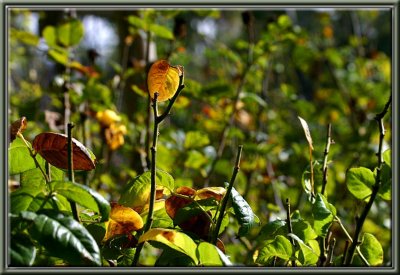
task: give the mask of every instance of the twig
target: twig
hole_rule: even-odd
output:
[[[68,177],[69,181],[74,182],[73,163],[73,155],[72,136],[72,128],[75,126],[71,123],[67,123],[67,137],[68,141],[67,145],[68,155]],[[69,201],[74,219],[79,222],[79,217],[77,209],[76,203],[72,201]]]
[[[151,98],[149,93],[147,103],[147,110],[146,129],[145,148],[146,155],[146,159],[147,167],[151,166],[150,165],[150,160],[148,156],[149,155],[150,147],[150,136],[151,110]],[[151,37],[151,32],[149,31],[145,34],[147,34],[146,49],[146,69],[149,64],[150,49]]]
[[[325,189],[327,182],[327,175],[328,169],[327,164],[328,156],[330,148],[330,145],[334,143],[333,142],[331,138],[331,124],[329,123],[327,127],[327,137],[326,144],[324,152],[324,157],[323,168],[323,178],[321,192],[322,195],[325,195]]]
[[[359,244],[359,236],[361,232],[364,223],[367,216],[378,193],[381,183],[381,173],[383,161],[382,150],[383,140],[385,135],[385,131],[383,121],[384,117],[388,111],[390,104],[391,104],[392,96],[390,96],[382,112],[377,114],[374,119],[377,121],[379,128],[380,135],[379,138],[379,145],[377,154],[378,161],[376,178],[374,186],[372,188],[372,193],[370,198],[363,210],[363,211],[360,217],[357,221],[356,228],[353,237],[353,241],[349,248],[348,254],[345,260],[345,266],[349,266],[352,262],[356,248]]]
[[[334,248],[336,243],[336,239],[334,238],[330,241],[328,250],[329,252],[328,257],[326,263],[325,267],[326,266],[331,266],[333,263],[333,256]]]
[[[286,201],[287,219],[288,233],[291,234],[293,233],[292,228],[291,217],[290,203],[290,199],[288,198],[287,197]],[[294,248],[296,244],[295,243],[294,239],[289,235],[289,238],[291,243],[293,247]],[[292,266],[295,267],[296,265],[296,264],[295,260],[292,260]]]
[[[342,267],[345,263],[345,259],[346,261],[348,249],[350,242],[349,240],[346,240],[344,250],[342,262]]]
[[[221,206],[219,214],[215,228],[213,232],[212,240],[211,242],[215,244],[216,244],[218,236],[218,235],[222,222],[225,212],[228,201],[231,195],[232,188],[238,172],[240,168],[240,162],[243,145],[239,145],[234,169],[227,189],[221,203]]]
[[[162,114],[163,115],[158,115],[158,106],[157,101],[159,93],[154,93],[154,97],[152,103],[154,120],[153,139],[153,143],[151,149],[152,154],[151,169],[151,185],[149,207],[147,220],[142,233],[146,232],[151,229],[152,223],[153,221],[154,207],[156,196],[156,162],[157,144],[159,132],[159,124],[168,116],[173,105],[180,93],[184,87],[183,80],[184,76],[183,73],[180,77],[178,89],[174,95],[171,99],[168,106]],[[134,257],[132,262],[132,266],[137,266],[139,261],[140,253],[144,245],[144,241],[137,246]]]

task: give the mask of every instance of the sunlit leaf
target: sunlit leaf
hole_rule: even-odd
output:
[[[356,198],[364,200],[370,196],[372,192],[372,187],[375,183],[375,178],[373,173],[370,169],[363,167],[357,168],[350,168],[347,173],[347,179],[346,183],[348,189]]]
[[[68,64],[68,52],[64,50],[60,49],[50,49],[48,52],[49,57],[53,59],[56,62],[61,64],[65,66]]]
[[[268,242],[259,252],[258,256],[256,260],[256,263],[263,264],[261,265],[268,263],[269,259],[272,257],[276,257],[280,258],[284,260],[290,260],[293,254],[293,247],[289,240],[285,237],[281,235],[279,235],[275,237],[275,238],[272,242]]]
[[[57,31],[55,27],[51,26],[47,26],[43,29],[42,34],[42,35],[45,41],[49,47],[56,46],[57,44]]]
[[[314,203],[313,206],[312,211],[314,219],[314,224],[313,226],[315,231],[318,235],[319,236],[326,237],[327,234],[335,216],[336,216],[336,210],[334,206],[327,202],[326,198],[322,195],[323,194],[318,193]]]
[[[176,266],[182,267],[197,266],[195,262],[194,262],[192,258],[185,254],[173,249],[164,249],[160,256],[157,259],[155,266],[166,267],[178,267]]]
[[[10,36],[17,39],[23,43],[29,45],[33,46],[37,46],[40,40],[38,36],[29,32],[19,30],[12,28],[10,30]]]
[[[31,156],[28,148],[21,138],[17,137],[10,145],[8,149],[8,167],[10,175],[19,174],[26,171],[37,168],[33,158]],[[37,157],[37,162],[44,167],[44,159]],[[31,147],[30,143],[27,142],[29,147]]]
[[[300,262],[302,266],[315,266],[319,259],[319,251],[313,251],[315,250],[311,247],[305,244],[301,238],[292,233],[288,235],[294,239],[296,243],[300,246],[300,250],[298,252],[298,257],[297,257]]]
[[[381,185],[378,192],[378,195],[382,198],[386,200],[391,200],[392,198],[392,192],[391,194],[392,186],[392,170],[389,165],[386,164],[386,162],[382,164],[381,171]],[[374,172],[374,173],[376,177],[376,172]]]
[[[166,60],[160,60],[153,63],[149,71],[147,80],[148,88],[151,98],[154,98],[154,95],[157,91],[158,95],[157,101],[161,102],[169,99],[173,97],[179,87],[180,75],[184,72],[181,66],[176,67],[169,65]]]
[[[116,203],[112,203],[111,206],[112,206],[110,214],[110,218],[108,222],[107,221],[106,233],[104,237],[104,241],[106,241],[112,237],[116,235],[129,234],[133,231],[137,231],[143,227],[143,221],[141,216],[135,211],[131,208],[120,205]]]
[[[152,241],[161,243],[171,248],[187,255],[196,263],[198,262],[198,257],[197,259],[196,252],[197,246],[195,242],[187,235],[181,232],[174,230],[169,229],[153,228],[148,231],[142,235],[139,239],[139,243],[147,241]]]
[[[63,45],[67,47],[74,46],[76,46],[80,42],[83,37],[84,33],[84,28],[83,24],[80,20],[74,19],[67,22],[63,23],[57,27],[57,33],[58,41]]]
[[[149,26],[149,30],[154,34],[159,37],[166,39],[173,40],[174,38],[174,36],[171,30],[168,28],[164,26],[156,24],[152,24]]]
[[[382,264],[383,262],[383,249],[381,244],[376,238],[374,235],[368,233],[364,233],[360,247],[360,251],[370,264],[372,266],[378,266]]]
[[[231,266],[233,265],[226,255],[217,247],[210,243],[206,242],[201,242],[198,246],[196,253],[199,260],[199,265],[204,266]]]
[[[207,133],[199,131],[189,131],[188,133],[187,131],[185,138],[184,147],[185,149],[194,148],[200,148],[210,143],[209,137],[208,137]]]
[[[226,192],[226,189],[222,187],[207,187],[197,190],[196,194],[196,198],[203,199],[211,198],[211,197],[218,201],[221,201]]]
[[[313,147],[313,143],[309,128],[307,123],[304,119],[299,116],[298,117],[300,121],[306,137],[308,143],[310,148],[311,148],[311,150],[315,149]]]
[[[141,213],[145,206],[149,201],[150,197],[151,183],[151,172],[147,171],[129,181],[122,191],[121,196],[118,203],[135,209],[139,213]],[[161,170],[156,170],[156,185],[166,187],[167,190],[174,190],[174,180],[172,176],[166,172]]]
[[[383,159],[386,164],[390,167],[391,167],[391,149],[389,149],[383,152]]]

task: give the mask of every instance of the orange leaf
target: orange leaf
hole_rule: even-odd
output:
[[[42,133],[36,136],[32,144],[35,151],[39,153],[47,162],[56,167],[62,169],[68,169],[68,139],[66,135],[56,133],[48,132],[46,133]],[[91,157],[89,152],[82,143],[72,137],[73,157],[73,170],[83,170],[87,171],[95,168],[95,164]]]
[[[120,205],[116,203],[111,203],[112,210],[111,208],[110,218],[108,222],[105,236],[104,241],[109,239],[114,236],[124,234],[131,234],[132,231],[137,231],[143,227],[143,221],[140,215],[135,211],[131,208]]]
[[[173,219],[175,216],[177,211],[181,208],[194,201],[194,199],[190,198],[184,198],[173,195],[166,199],[165,204],[167,214]],[[187,196],[193,196],[197,193],[194,189],[184,186],[180,186],[182,187],[177,188],[175,192],[175,193]]]
[[[148,78],[147,80],[148,88],[151,98],[154,98],[154,95],[157,91],[158,95],[157,101],[161,102],[169,99],[173,97],[177,90],[179,86],[179,81],[182,74],[183,70],[181,66],[172,66],[165,60],[159,60],[154,63],[151,67],[148,73]]]
[[[200,199],[206,199],[212,197],[216,199],[218,201],[220,201],[224,195],[226,191],[226,189],[222,187],[208,187],[200,189],[199,189],[196,194],[196,196]]]

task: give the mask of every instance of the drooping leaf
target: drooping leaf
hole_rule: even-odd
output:
[[[312,247],[305,244],[302,239],[301,239],[296,235],[292,233],[288,235],[292,238],[293,238],[300,247],[297,257],[302,266],[315,266],[319,259],[319,251],[315,251]]]
[[[139,239],[139,243],[147,241],[152,241],[161,243],[171,248],[187,255],[196,263],[198,262],[198,257],[197,259],[196,252],[197,246],[195,242],[187,235],[181,232],[175,230],[169,229],[153,228],[148,231],[142,235]]]
[[[63,23],[57,27],[57,36],[58,40],[62,45],[67,47],[76,46],[80,42],[83,37],[84,33],[84,28],[83,24],[80,20],[74,19]]]
[[[143,227],[143,221],[140,215],[135,211],[131,208],[120,205],[116,203],[112,203],[111,206],[112,206],[109,220],[106,227],[106,233],[104,239],[105,242],[112,237],[118,235],[125,234],[129,234],[133,231],[137,231]]]
[[[56,62],[65,66],[68,64],[68,53],[66,50],[57,48],[56,49],[52,49],[48,50],[47,55],[51,58]]]
[[[31,156],[28,148],[21,138],[17,137],[10,145],[8,152],[8,164],[9,174],[12,175],[19,174],[26,171],[37,168],[33,158]],[[44,167],[44,160],[36,156],[38,163]],[[30,143],[28,142],[26,143],[31,147]]]
[[[199,260],[199,265],[204,266],[232,266],[231,262],[225,254],[217,247],[210,243],[206,242],[202,242],[198,245],[196,253]]]
[[[28,230],[32,238],[34,238],[39,244],[43,245],[50,254],[65,260],[74,266],[81,266],[90,265],[101,266],[101,261],[100,250],[96,242],[84,226],[70,217],[66,217],[60,214],[56,216],[51,216],[24,211],[20,213],[20,218],[31,223],[31,225]]]
[[[236,189],[232,187],[231,196],[233,208],[235,213],[235,217],[236,217],[240,225],[239,231],[238,232],[238,236],[241,237],[247,235],[251,228],[255,226],[259,226],[260,224],[259,218],[254,214],[250,206],[247,202],[236,190]],[[230,184],[226,183],[225,183],[226,188]]]
[[[336,210],[334,206],[332,204],[328,203],[326,199],[322,194],[318,193],[312,208],[312,211],[314,219],[314,225],[313,225],[315,232],[318,236],[325,237],[326,237],[327,234],[335,216],[336,216]]]
[[[307,123],[304,119],[299,116],[298,117],[300,121],[306,137],[308,143],[310,148],[311,148],[311,150],[315,149],[313,147],[313,143],[309,128]]]
[[[361,245],[360,246],[360,251],[366,259],[370,264],[372,266],[378,266],[382,264],[383,262],[383,249],[381,243],[377,240],[375,236],[369,233],[364,233]]]
[[[35,150],[37,152],[52,165],[62,169],[68,169],[68,139],[66,135],[62,134],[47,132],[49,133],[42,133],[36,136],[33,142],[33,147]],[[73,170],[83,170],[87,171],[95,168],[94,158],[92,160],[92,156],[84,145],[77,140],[72,137],[72,146]]]
[[[261,249],[256,260],[256,263],[263,265],[267,264],[270,258],[272,257],[276,257],[280,258],[284,260],[289,260],[292,258],[293,252],[293,247],[289,240],[285,237],[281,235],[277,235],[274,240],[269,242],[264,246]]]
[[[178,88],[180,79],[180,75],[182,75],[183,71],[182,67],[178,66],[176,67],[172,66],[165,60],[159,60],[154,63],[150,68],[147,79],[148,88],[151,98],[154,98],[154,95],[157,91],[158,95],[157,101],[161,102],[169,99],[173,97],[176,92]]]
[[[22,233],[17,235],[12,235],[10,241],[10,248],[9,252],[11,264],[11,266],[16,267],[16,266],[21,267],[25,266],[25,267],[33,265],[36,255],[37,250],[35,246],[27,234]]]
[[[370,169],[363,167],[357,168],[350,168],[347,173],[347,179],[346,183],[348,189],[356,198],[364,200],[370,196],[372,192],[372,187],[375,183],[375,178],[373,173]]]
[[[77,183],[66,181],[51,181],[50,184],[53,191],[67,198],[68,200],[73,201],[82,206],[92,210],[100,214],[102,218],[101,217],[101,221],[105,221],[108,219],[110,212],[110,204],[100,194],[86,186]]]
[[[150,197],[151,185],[151,172],[147,171],[129,181],[122,191],[121,196],[118,202],[119,204],[130,207],[134,209],[139,213],[141,213],[145,206],[149,201]],[[167,190],[174,190],[174,180],[172,176],[168,173],[164,171],[158,169],[156,172],[156,185],[166,187]]]

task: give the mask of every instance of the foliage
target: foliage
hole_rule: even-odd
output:
[[[126,12],[116,11],[117,18],[91,11],[77,13],[48,11],[41,13],[40,31],[33,33],[26,24],[38,11],[11,10],[9,39],[11,50],[9,59],[10,139],[8,149],[10,254],[11,266],[270,266],[388,266],[392,265],[391,252],[392,168],[391,164],[390,75],[391,53],[372,33],[382,35],[391,27],[380,22],[391,15],[384,11],[296,11],[298,16],[282,11],[244,10],[181,10],[144,9]],[[85,20],[94,15],[117,26],[120,43],[108,55],[89,47],[86,37],[91,31]],[[343,26],[349,17],[359,32],[350,33]],[[238,145],[243,145],[243,158],[240,153],[233,164]],[[68,136],[67,123],[73,123],[74,131]]]

